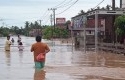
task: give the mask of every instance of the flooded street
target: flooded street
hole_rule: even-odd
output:
[[[31,37],[21,37],[24,45],[24,51],[19,51],[17,47],[17,37],[14,37],[15,41],[15,42],[11,47],[11,51],[9,52],[4,51],[4,45],[6,38],[1,36],[0,41],[0,80],[125,80],[125,56],[121,54],[118,54],[106,52],[100,52],[96,53],[93,51],[88,51],[85,53],[82,51],[74,49],[70,43],[62,43],[59,41],[54,40],[54,41],[43,40],[43,42],[45,42],[49,45],[51,50],[47,55],[45,66],[44,70],[35,70],[34,65],[33,57],[33,53],[30,52],[30,48],[33,42],[34,43],[35,42],[35,38]]]

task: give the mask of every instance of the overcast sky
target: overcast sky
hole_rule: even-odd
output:
[[[69,20],[80,12],[80,10],[82,10],[86,11],[91,8],[93,8],[99,4],[102,0],[79,0],[76,3],[74,2],[78,0],[1,0],[0,1],[0,25],[10,26],[14,25],[15,26],[22,26],[23,28],[25,21],[33,22],[37,20],[42,20],[42,23],[43,25],[50,24],[50,14],[52,14],[52,10],[48,10],[48,9],[53,8],[57,8],[55,11],[56,13],[56,17],[63,17],[67,19],[65,20]],[[113,4],[110,2],[113,0],[104,0],[99,6],[103,7],[104,5],[104,8],[107,4],[109,5]],[[121,0],[116,0],[116,6],[119,7],[119,1]],[[74,4],[72,3],[75,3],[74,5],[70,7],[70,5]],[[69,6],[70,8],[68,9]],[[57,7],[61,7],[59,8]]]

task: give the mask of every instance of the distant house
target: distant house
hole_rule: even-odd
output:
[[[42,30],[40,29],[33,29],[29,31],[29,36],[33,36],[42,35]]]

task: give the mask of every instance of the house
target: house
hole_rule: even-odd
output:
[[[109,42],[115,42],[116,40],[115,28],[114,24],[115,18],[117,18],[119,16],[124,14],[125,12],[125,11],[121,10],[107,10],[98,9],[85,13],[81,14],[74,17],[73,16],[71,20],[72,22],[72,28],[71,28],[73,36],[75,39],[75,41],[76,45],[78,41],[81,47],[82,45],[83,47],[84,43],[86,43],[86,45],[89,44],[93,44],[91,45],[95,44],[95,39],[97,43],[97,41],[98,41],[102,42],[100,41]],[[85,40],[85,42],[83,41]],[[84,38],[85,36],[85,39]]]
[[[99,40],[101,38],[104,42],[108,42],[111,43],[116,42],[115,25],[114,27],[114,25],[115,19],[119,16],[124,14],[125,12],[125,11],[121,10],[100,10],[96,9],[98,10],[94,10],[88,13],[87,14],[87,18],[93,18],[95,22],[95,23],[92,24],[95,26],[94,29],[97,25],[97,34]],[[101,36],[99,39],[100,34]]]
[[[33,29],[29,31],[29,36],[33,36],[42,35],[42,30],[40,29]]]
[[[82,13],[84,14],[80,14],[74,17],[73,16],[71,20],[72,24],[72,29],[71,27],[72,34],[74,38],[75,44],[75,46],[84,46],[84,40],[86,44],[95,44],[93,43],[94,41],[94,27],[92,26],[90,26],[92,24],[93,20],[87,20],[87,13]],[[83,39],[86,38],[86,41]],[[89,22],[89,25],[88,24]]]

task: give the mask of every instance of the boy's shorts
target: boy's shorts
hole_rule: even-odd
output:
[[[35,62],[35,68],[42,69],[40,68],[44,68],[45,62]]]

